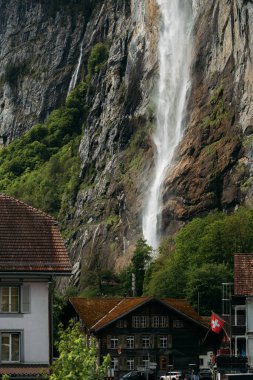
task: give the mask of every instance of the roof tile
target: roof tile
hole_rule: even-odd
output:
[[[144,297],[122,298],[95,298],[91,299],[87,298],[70,298],[70,301],[77,313],[87,327],[88,328],[96,331],[102,328],[142,305],[152,300],[156,300],[154,297]],[[166,298],[164,299],[156,299],[160,302],[191,319],[196,322],[208,327],[211,324],[197,314],[197,313],[184,299],[176,299]]]
[[[0,193],[0,272],[13,271],[61,272],[70,273],[71,271],[70,261],[58,228],[54,219],[50,216],[18,200]]]

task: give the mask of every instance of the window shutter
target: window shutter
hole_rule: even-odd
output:
[[[0,286],[0,312],[2,312],[2,289]]]
[[[172,348],[172,336],[170,335],[168,335],[168,348]]]
[[[30,286],[28,285],[23,285],[21,288],[21,312],[24,313],[30,313]]]
[[[111,348],[111,336],[109,335],[107,335],[107,347],[108,349]]]

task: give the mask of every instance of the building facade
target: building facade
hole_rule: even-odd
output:
[[[232,298],[232,338],[234,342],[234,352],[236,356],[248,357],[248,365],[253,369],[253,253],[247,254],[234,254],[234,294]]]
[[[52,361],[52,282],[55,276],[66,276],[71,274],[70,262],[57,226],[54,220],[47,215],[17,200],[0,194],[0,329],[0,375],[7,374],[14,378],[36,378],[40,373],[47,372]]]
[[[207,352],[209,347],[200,345],[209,327],[185,300],[167,299],[158,299],[151,297],[140,297],[138,298],[106,299],[93,299],[75,298],[69,299],[80,320],[86,334],[96,336],[99,344],[101,358],[109,353],[111,357],[111,368],[116,379],[132,370],[145,371],[149,369],[150,375],[161,376],[172,366],[176,370],[189,370],[189,363],[198,366],[200,353]]]

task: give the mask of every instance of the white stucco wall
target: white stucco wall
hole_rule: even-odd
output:
[[[247,349],[248,363],[251,368],[253,367],[253,299],[252,297],[248,297],[246,300],[246,333],[247,345]]]
[[[30,285],[30,313],[5,316],[4,314],[0,314],[0,330],[18,330],[23,331],[24,362],[27,364],[49,364],[49,328],[48,305],[48,282],[43,282],[33,283],[26,282],[26,285]]]

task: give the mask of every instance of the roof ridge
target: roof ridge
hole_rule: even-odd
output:
[[[118,303],[113,308],[91,327],[91,328],[95,328],[97,324],[107,317],[110,313],[122,303],[127,300],[141,300],[141,301],[138,305],[134,305],[134,306],[130,308],[128,312],[130,312],[134,310],[140,306],[153,299],[155,299],[155,297],[153,296],[146,296],[142,297],[125,297]],[[120,318],[123,315],[125,315],[125,313],[120,313],[120,314],[116,319]],[[111,323],[113,321],[112,319]]]
[[[97,324],[101,321],[116,308],[124,299],[123,297],[122,299],[120,299],[118,303],[111,309],[101,318],[92,326],[91,325],[91,329],[95,327],[96,325]]]
[[[3,198],[8,199],[14,201],[14,202],[24,206],[30,210],[35,212],[40,215],[44,216],[45,218],[52,222],[52,224],[58,224],[57,220],[50,215],[45,212],[34,207],[30,205],[25,202],[13,197],[3,193],[0,193],[0,198]]]

